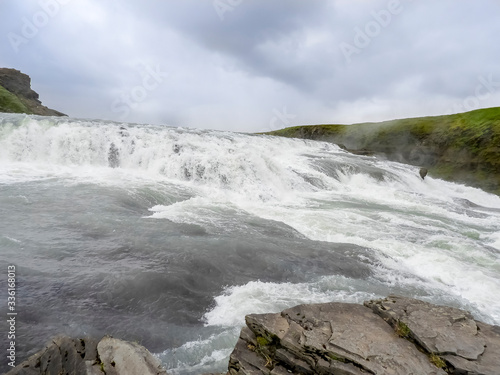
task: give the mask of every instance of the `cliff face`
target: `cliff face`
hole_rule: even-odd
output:
[[[475,186],[500,195],[500,108],[488,108],[460,114],[396,120],[377,123],[367,123],[351,125],[318,125],[293,127],[267,133],[271,135],[319,140],[343,145],[347,150],[357,153],[381,155],[391,160],[427,168],[432,176]]]
[[[6,68],[0,68],[0,112],[33,114],[47,116],[66,116],[66,115],[58,111],[43,106],[37,93],[31,89],[31,80],[29,76],[20,72],[18,70]]]

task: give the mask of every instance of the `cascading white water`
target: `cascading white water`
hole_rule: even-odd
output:
[[[260,138],[259,142],[254,141],[258,138],[239,134],[152,126],[145,126],[60,119],[24,118],[13,117],[13,120],[4,119],[1,136],[0,158],[5,161],[34,163],[41,168],[45,166],[88,167],[119,167],[182,182],[188,181],[200,185],[247,193],[252,197],[277,198],[288,191],[296,189],[311,189],[299,174],[308,172],[318,174],[305,165],[297,149],[299,143],[282,139],[278,142],[270,138]],[[324,149],[339,150],[335,145],[323,145]],[[312,148],[303,143],[299,146],[304,152]]]
[[[199,340],[186,339],[159,355],[174,372],[189,373],[214,363],[219,370],[247,313],[277,311],[298,303],[338,300],[356,302],[394,292],[469,309],[478,317],[491,323],[500,324],[500,301],[493,297],[500,295],[500,198],[476,189],[431,178],[421,179],[415,167],[350,154],[329,143],[222,132],[63,118],[47,118],[19,115],[0,115],[0,188],[0,198],[8,201],[17,195],[8,189],[15,186],[28,201],[32,198],[21,191],[44,181],[60,196],[72,191],[61,204],[61,212],[75,212],[75,228],[86,225],[98,233],[101,227],[119,231],[131,217],[145,229],[166,223],[176,228],[154,246],[176,240],[166,265],[191,254],[186,270],[177,270],[181,275],[199,272],[191,263],[220,256],[214,267],[231,259],[238,246],[248,244],[252,257],[243,250],[233,266],[245,260],[245,267],[256,267],[253,274],[266,275],[265,268],[279,261],[285,275],[301,272],[296,280],[232,280],[230,276],[217,280],[219,291],[200,318],[208,332]],[[371,274],[365,277],[322,270],[317,276],[308,274],[306,264],[317,267],[321,262],[305,256],[303,265],[286,263],[287,258],[300,259],[300,246],[324,248],[332,257],[351,256],[347,250],[330,250],[328,243],[357,245],[359,252],[353,256],[360,267],[369,266]],[[225,239],[224,252],[217,246],[208,248],[184,245],[202,235],[218,241]],[[102,213],[95,201],[100,195],[114,198],[125,195],[130,201],[110,204]],[[260,241],[282,243],[283,253],[272,255],[262,252]],[[96,215],[98,222],[79,211],[66,209],[78,202]],[[164,227],[142,239],[140,249],[149,248],[156,233],[163,234]],[[13,231],[0,234],[4,244],[22,235]],[[124,206],[133,213],[121,218],[114,213]],[[151,255],[149,251],[136,268],[141,271]],[[58,242],[46,246],[61,246],[66,255],[73,251]],[[121,271],[114,262],[108,266],[115,272]],[[50,216],[53,208],[47,207],[43,214]],[[43,222],[48,231],[60,231]],[[160,271],[168,276],[172,267]],[[166,257],[163,250],[153,257]],[[115,287],[115,280],[103,282]],[[119,292],[128,297],[126,287]],[[9,220],[7,211],[1,220]],[[289,246],[298,246],[287,253]]]

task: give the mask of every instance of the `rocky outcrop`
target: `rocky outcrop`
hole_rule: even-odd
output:
[[[250,315],[246,317],[247,327],[243,328],[238,342],[230,358],[229,371],[230,375],[285,374],[293,373],[308,374],[335,374],[350,375],[373,374],[429,375],[447,374],[500,374],[500,328],[475,321],[469,313],[455,308],[439,306],[408,298],[391,296],[385,299],[367,302],[363,305],[339,303],[300,305],[277,314]]]
[[[420,177],[423,179],[425,179],[426,174],[427,176],[428,170],[425,168],[420,168],[419,173]]]
[[[143,347],[137,344],[120,340],[107,336],[100,340],[90,339],[75,339],[62,336],[52,339],[44,349],[34,355],[10,371],[5,375],[58,375],[62,374],[85,375],[167,375],[166,371],[161,367],[160,362]]]
[[[241,331],[240,337],[230,357],[227,375],[287,375],[292,374],[375,375],[500,375],[500,327],[475,321],[470,313],[456,308],[435,305],[415,299],[393,296],[384,299],[368,301],[363,304],[333,303],[300,305],[276,314],[254,314],[246,316],[246,326]],[[57,375],[61,374],[88,375],[167,375],[158,360],[142,346],[107,336],[100,340],[59,337],[52,340],[46,347],[12,370],[6,375]]]
[[[50,116],[66,116],[66,115],[58,111],[50,109],[42,105],[38,93],[37,93],[31,89],[31,80],[29,76],[20,72],[18,70],[6,68],[0,68],[0,112],[17,113],[23,113]]]
[[[394,296],[391,296],[383,300],[371,301],[364,303],[405,337],[436,359],[440,358],[453,373],[460,374],[500,374],[500,327],[486,324],[481,322],[475,321],[470,313],[459,309],[433,305],[422,301]]]

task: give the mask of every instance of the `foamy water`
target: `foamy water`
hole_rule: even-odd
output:
[[[171,372],[185,374],[223,370],[247,313],[276,312],[296,304],[336,301],[355,303],[395,293],[467,309],[486,322],[500,324],[500,285],[500,198],[480,190],[427,177],[422,182],[415,167],[350,154],[328,143],[232,133],[97,121],[17,115],[0,115],[0,254],[3,264],[16,264],[22,281],[19,293],[26,306],[25,316],[20,316],[22,351],[25,356],[40,348],[48,337],[62,332],[75,335],[111,333],[117,337],[139,341],[157,354]]]

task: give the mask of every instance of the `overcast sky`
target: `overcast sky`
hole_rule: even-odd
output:
[[[76,117],[251,132],[276,129],[292,125],[326,123],[351,123],[457,112],[500,105],[500,51],[498,38],[500,34],[500,0],[154,0],[0,0],[0,66],[15,68],[31,76],[33,89],[39,93],[43,104]]]

